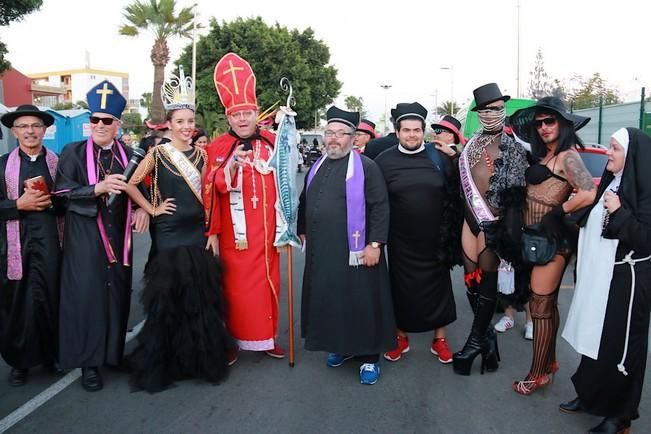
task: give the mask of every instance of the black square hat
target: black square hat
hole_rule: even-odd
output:
[[[326,115],[327,123],[329,124],[332,122],[338,122],[343,123],[350,126],[351,128],[356,129],[359,123],[360,119],[360,114],[357,112],[351,112],[340,109],[333,105],[327,110]]]
[[[425,121],[427,117],[427,109],[423,106],[417,102],[412,103],[401,103],[397,104],[396,108],[391,110],[391,114],[395,124],[396,123],[403,119],[416,118]]]

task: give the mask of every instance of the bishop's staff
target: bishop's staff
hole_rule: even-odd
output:
[[[278,223],[274,244],[280,251],[285,250],[287,254],[289,345],[289,366],[294,367],[294,352],[293,282],[292,246],[301,248],[301,242],[295,231],[298,209],[298,192],[296,186],[296,177],[298,166],[298,158],[297,137],[295,119],[296,113],[290,108],[293,101],[293,90],[291,84],[287,78],[283,77],[280,81],[280,86],[283,91],[288,92],[286,106],[281,106],[276,115],[276,120],[278,127],[274,149],[270,162],[270,166],[275,172],[275,178],[277,191],[276,214]]]

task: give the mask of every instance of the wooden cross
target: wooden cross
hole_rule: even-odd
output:
[[[253,209],[257,209],[257,203],[259,200],[257,196],[253,196],[251,199],[251,201],[253,204]]]
[[[109,89],[108,88],[108,83],[104,83],[103,88],[101,89],[97,89],[96,92],[97,94],[101,94],[101,98],[100,107],[102,109],[106,109],[106,104],[107,96],[111,94],[113,94],[113,90]]]
[[[352,235],[355,240],[355,249],[359,248],[358,247],[358,242],[361,235],[359,231],[357,229]]]
[[[235,72],[240,70],[244,70],[244,68],[242,67],[235,67],[232,62],[233,61],[229,61],[230,68],[225,71],[224,71],[222,75],[226,75],[230,73],[232,75],[233,85],[234,83],[235,94],[238,95],[239,93],[239,89],[237,80]]]

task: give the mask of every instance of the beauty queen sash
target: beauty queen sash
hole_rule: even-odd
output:
[[[7,240],[7,278],[10,280],[19,280],[23,278],[22,257],[22,249],[20,235],[20,223],[19,219],[13,219],[6,222]],[[15,148],[9,155],[5,171],[5,178],[8,200],[16,200],[19,198],[20,186],[20,171],[21,159],[19,153],[19,148]],[[54,183],[55,179],[58,158],[55,153],[51,152],[44,148],[47,167],[51,177]]]
[[[99,169],[95,160],[94,153],[94,145],[91,137],[89,137],[86,146],[86,164],[88,180],[89,185],[93,185],[99,182],[98,173]],[[131,246],[131,239],[132,235],[131,226],[131,212],[132,204],[130,199],[128,199],[127,206],[127,217],[125,229],[123,253],[122,261],[124,266],[129,266],[129,253]],[[109,263],[117,263],[116,257],[103,224],[103,219],[99,211],[96,219],[102,243]],[[128,159],[124,150],[117,140],[114,140],[114,145],[118,149],[123,166],[126,167],[128,163]]]
[[[175,148],[170,143],[159,145],[160,150],[164,152],[166,156],[174,165],[179,171],[186,183],[200,203],[203,204],[203,200],[201,190],[202,185],[200,172],[183,153]]]
[[[481,195],[473,180],[467,157],[467,151],[474,143],[474,136],[464,148],[459,159],[459,166],[462,186],[467,204],[468,204],[477,222],[480,223],[487,221],[493,221],[497,220]]]
[[[348,158],[347,170],[345,179],[346,185],[347,236],[349,251],[349,266],[356,266],[363,265],[362,262],[363,251],[366,245],[365,235],[366,229],[366,217],[364,183],[364,174],[362,162],[360,155],[356,152],[350,152]],[[322,156],[314,165],[308,174],[307,185],[308,189],[315,175],[325,160],[326,156]]]

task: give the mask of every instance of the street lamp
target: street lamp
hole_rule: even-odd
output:
[[[452,109],[454,109],[454,104],[453,83],[454,66],[449,64],[449,66],[444,66],[439,68],[442,70],[446,70],[450,72],[450,100],[453,105]]]
[[[387,124],[388,120],[387,107],[387,100],[388,90],[393,86],[389,84],[384,84],[379,86],[385,90],[384,109],[384,134],[386,135],[388,132],[388,128]]]

